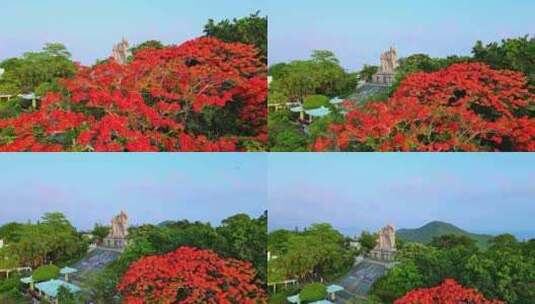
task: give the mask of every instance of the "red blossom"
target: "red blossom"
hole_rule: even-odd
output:
[[[240,142],[251,140],[267,142],[266,114],[266,100],[267,90],[266,67],[259,58],[253,46],[237,43],[226,43],[213,38],[204,37],[188,41],[180,45],[157,49],[146,49],[138,52],[132,62],[122,66],[113,60],[91,67],[79,67],[74,78],[60,81],[67,94],[50,93],[44,97],[38,111],[22,114],[16,118],[0,120],[0,130],[5,129],[10,131],[0,133],[0,151],[221,151],[234,151],[244,149]],[[214,107],[222,110],[222,117],[231,113],[237,117],[227,123],[236,126],[202,126],[203,112],[206,107]]]
[[[318,138],[312,148],[317,151],[330,150],[354,150],[361,146],[374,150],[389,151],[535,151],[535,119],[532,112],[535,107],[535,95],[530,92],[527,79],[522,73],[504,70],[494,70],[485,64],[477,63],[461,63],[433,73],[415,73],[409,76],[403,81],[390,99],[384,102],[369,103],[361,108],[351,109],[347,115],[344,123],[330,125],[328,135]]]
[[[400,299],[394,301],[394,304],[504,304],[504,302],[497,300],[488,300],[481,294],[474,289],[465,288],[452,279],[446,279],[440,286],[427,289],[416,289],[408,293]]]
[[[241,303],[246,304],[267,303],[265,292],[254,283],[255,271],[249,262],[245,262],[230,258],[224,260],[212,251],[186,247],[181,247],[175,251],[164,255],[143,257],[139,261],[132,263],[117,288],[124,297],[124,303],[153,303],[166,304],[177,303],[190,304],[199,303],[236,304]]]

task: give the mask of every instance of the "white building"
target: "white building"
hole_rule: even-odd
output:
[[[4,247],[4,241],[2,240],[0,240],[0,249]]]
[[[0,77],[5,73],[5,69],[1,68],[0,69]]]

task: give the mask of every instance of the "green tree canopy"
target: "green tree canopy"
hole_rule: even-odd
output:
[[[270,67],[270,75],[274,76],[270,88],[270,94],[280,94],[287,97],[287,101],[294,102],[303,102],[306,96],[317,94],[331,97],[338,96],[344,96],[352,93],[357,83],[358,79],[357,75],[351,73],[347,73],[340,65],[338,60],[333,52],[326,50],[314,50],[310,60],[299,60],[288,63],[282,63],[276,64]]]
[[[65,304],[75,304],[80,303],[77,298],[75,294],[71,293],[69,289],[63,286],[59,286],[57,297],[58,303]]]
[[[44,52],[52,56],[55,56],[69,58],[71,57],[71,53],[67,50],[66,46],[60,43],[55,42],[53,43],[46,43],[43,49]]]
[[[302,152],[307,150],[307,142],[306,137],[302,129],[290,119],[290,115],[293,115],[287,110],[281,110],[270,113],[268,117],[268,121],[269,139],[268,144],[270,148],[270,151],[283,151],[288,152],[293,151],[297,152],[300,151]]]
[[[283,62],[281,63],[274,64],[269,66],[268,73],[269,76],[273,76],[275,79],[283,77],[286,73],[286,71],[285,71],[288,65],[288,64]]]
[[[255,13],[240,19],[235,18],[232,20],[227,19],[217,22],[210,18],[204,28],[204,32],[206,36],[211,36],[227,42],[239,42],[254,45],[259,50],[260,54],[267,63],[267,16],[261,16],[259,11],[255,12]]]
[[[484,45],[481,41],[477,41],[472,50],[474,59],[485,63],[496,69],[508,69],[522,72],[527,75],[532,85],[535,85],[535,35],[533,38],[527,35],[523,37],[505,39],[500,42],[494,42]]]
[[[160,41],[156,40],[149,40],[142,43],[131,48],[130,50],[133,56],[135,56],[138,51],[145,49],[162,49],[164,46]]]
[[[288,240],[294,232],[283,229],[279,229],[269,233],[268,238],[268,249],[273,255],[286,254],[288,247]]]
[[[5,247],[5,256],[12,257],[16,257],[19,265],[23,266],[38,267],[45,264],[65,262],[78,257],[85,253],[89,244],[85,242],[62,213],[46,213],[38,224],[15,224],[11,223],[0,227],[0,231],[3,231],[9,235],[9,246]]]
[[[535,302],[535,292],[533,288],[533,282],[535,282],[535,260],[526,248],[530,246],[530,242],[519,242],[513,235],[501,235],[494,238],[486,251],[480,251],[473,240],[462,236],[452,235],[447,235],[442,237],[434,239],[429,246],[418,243],[407,243],[398,253],[396,257],[398,263],[386,276],[375,283],[372,288],[372,294],[380,297],[386,303],[390,303],[414,288],[424,288],[436,286],[448,278],[453,279],[468,287],[476,289],[483,293],[486,298],[501,300],[511,304],[521,304]]]
[[[462,235],[446,234],[448,235],[443,235],[438,237],[434,237],[429,245],[436,247],[440,249],[450,249],[459,246],[466,247],[475,250],[476,248],[476,241],[468,236]]]
[[[71,60],[70,55],[65,46],[59,43],[46,43],[41,52],[28,52],[19,58],[10,58],[0,62],[0,68],[5,69],[5,73],[0,78],[0,94],[17,94],[35,92],[42,94],[49,90],[58,90],[57,80],[61,78],[72,77],[76,69],[75,65]]]
[[[265,283],[267,279],[266,264],[267,213],[265,213],[257,218],[252,218],[244,214],[238,214],[223,220],[220,227],[213,227],[209,223],[195,222],[190,222],[186,220],[164,222],[158,225],[152,225],[148,224],[130,228],[129,244],[119,258],[102,270],[87,277],[83,284],[91,300],[99,304],[121,303],[121,299],[115,288],[118,282],[131,263],[147,255],[159,255],[173,251],[180,247],[185,246],[212,250],[221,256],[234,258],[251,262],[257,271],[259,284]]]
[[[266,259],[267,243],[267,214],[262,215],[257,219],[252,218],[245,214],[237,214],[222,221],[220,226],[216,228],[216,232],[225,239],[224,246],[224,251],[230,256],[243,260],[251,261],[258,271],[258,274],[264,282],[267,276],[266,271],[267,263]]]
[[[376,245],[377,243],[378,235],[375,233],[371,233],[367,231],[362,231],[360,236],[359,238],[359,242],[363,249],[367,252],[371,251]]]
[[[303,232],[289,234],[287,242],[287,250],[285,254],[281,254],[272,262],[277,265],[276,269],[282,269],[286,279],[298,279],[301,281],[319,280],[332,278],[346,271],[351,267],[353,260],[352,254],[345,246],[345,240],[342,234],[335,230],[328,224],[314,224]],[[284,242],[284,237],[280,239]],[[276,234],[280,235],[281,231]],[[272,246],[277,246],[272,243]]]
[[[98,224],[95,224],[95,225],[91,233],[96,239],[101,241],[102,240],[106,237],[107,237],[110,231],[110,228],[111,227]]]
[[[378,69],[378,66],[374,65],[364,65],[362,69],[360,70],[359,75],[360,79],[366,81],[372,81],[372,76],[377,73]]]

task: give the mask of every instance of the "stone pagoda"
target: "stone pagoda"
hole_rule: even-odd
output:
[[[398,66],[398,60],[396,48],[390,47],[390,49],[381,55],[381,65],[379,68],[377,73],[373,75],[372,80],[373,83],[388,85],[390,85],[394,82],[395,70]]]
[[[112,218],[111,223],[111,227],[110,232],[107,237],[103,241],[103,246],[109,248],[117,249],[121,250],[125,248],[127,244],[128,228],[128,216],[122,210],[120,214]]]
[[[129,56],[131,56],[130,47],[129,42],[123,37],[121,41],[113,46],[112,53],[112,58],[114,58],[118,63],[122,64],[126,64]]]
[[[393,261],[396,252],[395,235],[395,230],[394,226],[390,224],[378,231],[378,238],[377,243],[374,249],[370,251],[370,257],[379,260],[388,262]]]

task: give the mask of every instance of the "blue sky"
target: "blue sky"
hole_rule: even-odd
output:
[[[535,34],[535,0],[478,0],[462,1],[440,0],[406,0],[402,1],[388,0],[303,0],[281,1],[274,0],[268,2],[269,28],[269,64],[285,61],[308,58],[313,49],[326,49],[334,51],[346,68],[351,70],[358,69],[364,64],[378,64],[380,53],[392,45],[398,48],[398,55],[403,56],[415,53],[425,53],[435,56],[444,56],[453,54],[468,55],[477,40],[485,42],[498,41],[503,38]]]
[[[267,158],[265,154],[223,153],[126,154],[93,154],[59,153],[55,154],[16,153],[12,154],[0,154],[0,167],[3,173],[0,177],[0,225],[10,221],[35,221],[45,212],[58,211],[64,213],[76,227],[83,229],[92,228],[95,223],[108,224],[112,216],[123,210],[128,213],[132,224],[152,223],[156,224],[165,220],[187,219],[208,222],[218,225],[221,220],[236,213],[246,213],[257,218],[267,207],[266,185],[267,181]]]
[[[269,155],[268,193],[269,197],[269,229],[302,227],[319,222],[329,222],[346,234],[353,235],[364,229],[374,231],[390,222],[399,228],[415,228],[435,220],[446,221],[473,232],[497,234],[506,232],[513,233],[522,238],[528,237],[535,238],[535,154],[493,153],[459,153],[455,154],[439,153],[432,154],[376,153],[334,153],[276,154]]]
[[[0,34],[0,60],[10,57],[19,56],[25,52],[40,50],[45,42],[63,42],[73,54],[73,59],[86,64],[93,64],[97,58],[104,59],[110,55],[113,44],[125,36],[133,43],[139,43],[151,39],[159,40],[167,44],[176,43],[202,35],[203,26],[209,18],[217,20],[246,16],[262,8],[267,0],[226,0],[222,1],[210,0],[88,0],[6,0],[1,3]]]

